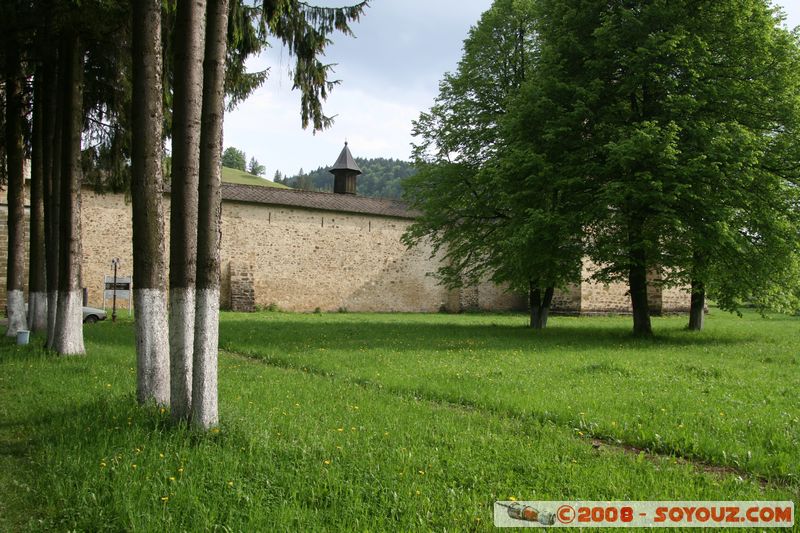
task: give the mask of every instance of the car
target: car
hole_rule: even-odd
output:
[[[96,323],[96,322],[104,320],[107,318],[107,314],[105,310],[91,307],[84,306],[82,309],[83,315],[83,323],[88,324]]]

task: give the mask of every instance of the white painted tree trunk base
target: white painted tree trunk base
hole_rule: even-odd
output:
[[[154,402],[161,406],[168,406],[170,402],[170,364],[167,301],[166,291],[157,289],[134,289],[133,294],[135,311],[135,331],[137,347],[137,399],[140,404]]]
[[[194,426],[204,429],[210,429],[218,424],[218,397],[217,386],[218,352],[219,300],[219,289],[204,289],[197,292],[197,299],[195,323],[194,356],[192,408],[191,422]]]
[[[192,377],[195,313],[195,288],[172,288],[169,292],[170,311],[169,316],[170,379],[170,400],[171,416],[174,421],[188,421],[191,412],[192,390]]]
[[[55,335],[57,311],[58,295],[57,291],[47,292],[47,337],[46,346],[49,350],[53,348]]]
[[[82,291],[78,290],[71,291],[60,291],[58,296],[56,325],[53,340],[53,349],[61,355],[81,355],[85,354],[83,334]]]
[[[28,329],[33,332],[47,331],[48,321],[48,295],[44,292],[34,292],[30,293],[28,311]]]
[[[7,305],[8,323],[6,336],[11,337],[16,337],[18,331],[27,329],[27,323],[25,307],[24,294],[22,290],[12,290],[7,292]]]

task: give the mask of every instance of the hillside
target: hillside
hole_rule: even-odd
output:
[[[273,187],[287,189],[286,185],[273,182],[248,173],[240,170],[222,166],[222,181],[227,183]]]
[[[417,173],[411,163],[401,160],[382,158],[365,159],[356,157],[355,160],[364,173],[357,178],[357,191],[360,196],[390,198],[400,198],[402,194],[402,180]],[[297,175],[285,178],[282,183],[297,189],[320,191],[333,191],[333,176],[328,170],[329,166],[324,166],[307,173],[298,173]]]

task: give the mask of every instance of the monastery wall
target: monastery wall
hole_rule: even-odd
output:
[[[515,295],[491,283],[450,291],[439,284],[433,274],[439,266],[439,259],[430,259],[431,247],[424,244],[407,250],[400,238],[412,220],[398,217],[226,200],[223,204],[221,308],[246,311],[273,306],[288,311],[311,312],[318,308],[323,311],[425,312],[473,310],[523,310],[527,308],[526,295]],[[120,258],[119,277],[132,275],[131,206],[122,194],[99,195],[84,188],[82,195],[83,286],[87,288],[89,305],[103,307],[103,277],[112,273],[111,258]],[[555,294],[552,311],[571,314],[630,313],[630,301],[625,284],[605,285],[583,281]],[[648,295],[653,313],[685,312],[689,306],[689,294],[683,289],[651,285]],[[5,277],[7,250],[7,227],[3,222],[0,234],[0,310],[5,307]],[[582,279],[587,279],[596,267],[588,261],[583,266]],[[7,218],[7,208],[0,205],[0,217]],[[168,244],[169,219],[167,215],[165,237]]]

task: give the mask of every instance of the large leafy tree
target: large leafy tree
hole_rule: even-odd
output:
[[[789,147],[795,145],[797,112],[796,39],[780,28],[768,3],[761,0],[741,2],[648,2],[610,3],[589,0],[577,3],[541,0],[539,25],[544,61],[553,63],[552,82],[561,84],[571,107],[582,110],[584,164],[573,167],[573,179],[584,179],[594,190],[587,242],[591,258],[601,266],[594,274],[596,280],[629,282],[635,334],[651,334],[647,297],[648,279],[655,272],[661,284],[694,284],[693,326],[698,327],[704,286],[713,287],[724,306],[732,307],[738,296],[768,295],[794,269],[797,238],[791,229],[796,205],[792,186],[797,158]]]
[[[405,182],[405,198],[422,213],[404,236],[408,245],[430,238],[434,252],[445,258],[438,274],[450,288],[477,283],[487,278],[515,289],[529,291],[532,327],[544,328],[555,288],[578,280],[581,246],[575,226],[577,211],[555,166],[529,142],[538,138],[533,130],[542,131],[538,122],[520,118],[526,113],[553,118],[542,94],[534,94],[537,89],[521,90],[529,80],[538,76],[539,54],[534,2],[499,0],[485,13],[464,44],[464,55],[455,74],[445,75],[435,105],[415,122],[414,159],[419,173]],[[524,106],[539,97],[535,104]]]

